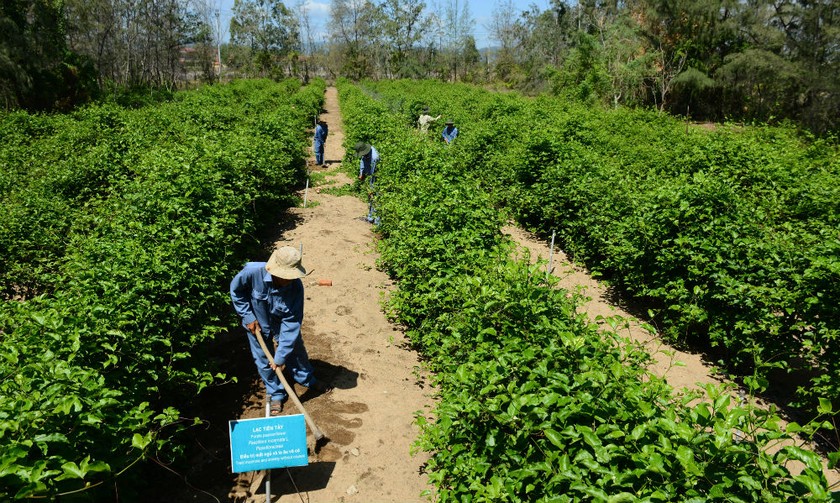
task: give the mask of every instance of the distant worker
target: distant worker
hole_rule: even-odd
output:
[[[378,151],[370,144],[363,142],[359,142],[354,145],[354,150],[356,154],[360,159],[359,181],[368,180],[368,184],[369,212],[366,220],[371,223],[378,223],[379,218],[375,216],[376,211],[374,206],[375,190],[375,176],[376,166],[380,159]]]
[[[248,262],[230,283],[230,294],[235,311],[240,316],[248,334],[250,349],[259,374],[263,380],[270,405],[270,416],[280,415],[288,395],[275,371],[279,367],[282,372],[284,364],[296,382],[309,389],[319,393],[329,392],[332,387],[317,381],[301,336],[304,304],[304,290],[301,278],[308,274],[302,265],[300,252],[294,247],[285,246],[275,250],[267,262]],[[274,341],[277,349],[272,361],[268,359],[256,337],[263,337],[265,342]]]
[[[314,135],[314,141],[313,148],[315,155],[315,165],[326,167],[324,163],[324,156],[325,144],[328,134],[328,126],[326,122],[320,119],[317,122]]]
[[[429,113],[429,107],[425,107],[422,114],[418,117],[418,124],[421,132],[427,133],[429,127],[431,123],[435,121],[440,119],[441,115],[439,115],[436,117],[432,117]]]
[[[448,144],[449,144],[457,137],[458,133],[458,129],[454,125],[453,120],[448,120],[445,124],[445,128],[443,129],[442,136],[443,140]]]
[[[357,156],[360,157],[359,181],[363,181],[368,178],[369,187],[373,188],[375,183],[375,172],[376,166],[380,159],[378,151],[370,144],[362,142],[358,142],[354,147]]]

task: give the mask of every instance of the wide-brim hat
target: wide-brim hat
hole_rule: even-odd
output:
[[[354,147],[356,154],[361,157],[368,154],[371,150],[371,145],[364,142],[358,142]]]
[[[454,125],[454,122],[451,120],[447,120],[445,123],[445,125]]]
[[[295,279],[304,277],[309,274],[302,265],[300,252],[296,248],[285,246],[279,248],[274,251],[267,262],[265,267],[268,272],[273,276],[284,279]]]

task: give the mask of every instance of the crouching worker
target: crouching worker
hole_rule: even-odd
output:
[[[326,392],[332,389],[316,380],[301,335],[304,306],[304,293],[301,278],[308,274],[301,263],[301,256],[297,249],[288,246],[276,249],[267,262],[248,262],[231,282],[230,293],[234,308],[242,320],[242,324],[247,330],[251,352],[270,401],[270,415],[280,415],[288,395],[275,372],[275,368],[287,368],[296,382],[317,392]],[[256,336],[261,336],[267,344],[271,340],[275,341],[277,349],[272,361],[266,357]],[[257,335],[258,326],[261,333]]]

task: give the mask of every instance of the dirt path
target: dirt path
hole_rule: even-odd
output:
[[[300,501],[299,490],[305,502],[361,501],[424,501],[419,494],[428,487],[420,469],[426,458],[422,455],[412,456],[409,449],[419,433],[413,421],[415,413],[431,405],[428,388],[424,388],[416,353],[405,349],[404,334],[386,320],[379,301],[392,285],[387,276],[375,268],[374,237],[369,223],[358,219],[367,213],[366,204],[352,196],[334,196],[323,193],[318,186],[307,193],[307,207],[291,210],[298,221],[277,243],[303,247],[303,265],[313,273],[303,281],[307,289],[303,335],[311,359],[320,378],[334,382],[336,390],[304,402],[306,409],[331,441],[318,449],[311,449],[309,466],[289,470],[298,490],[292,485],[289,475],[278,470],[272,492],[281,495],[278,501]],[[327,174],[326,186],[340,186],[353,181],[338,170],[344,157],[344,135],[335,88],[328,88],[323,117],[330,129],[325,149],[327,169],[315,168]],[[247,410],[243,416],[263,415],[263,408]],[[331,281],[331,286],[317,286],[321,279]],[[286,407],[287,413],[295,413],[292,407]]]
[[[431,393],[415,352],[407,349],[404,334],[386,320],[380,301],[392,286],[387,276],[375,268],[377,256],[370,224],[358,218],[367,215],[367,205],[354,196],[333,196],[320,189],[345,185],[353,181],[338,170],[344,157],[344,136],[335,88],[327,89],[324,118],[330,129],[325,151],[326,169],[310,165],[311,169],[325,174],[326,182],[307,191],[307,208],[296,208],[278,225],[276,245],[303,246],[303,265],[312,273],[304,279],[305,303],[302,335],[317,377],[336,386],[331,393],[313,396],[302,387],[295,386],[300,399],[329,442],[316,444],[308,430],[309,466],[273,470],[271,488],[272,502],[427,502],[420,494],[429,488],[422,466],[428,458],[423,452],[412,456],[410,448],[420,432],[414,423],[416,412],[426,412],[432,404]],[[162,487],[150,487],[147,501],[171,502],[265,502],[264,472],[231,473],[228,420],[265,417],[264,388],[257,375],[243,330],[221,335],[211,354],[228,375],[239,379],[202,394],[189,412],[206,419],[205,428],[191,440],[203,450],[181,474],[169,469],[150,474]],[[299,413],[289,400],[283,414]],[[319,280],[329,280],[332,286],[321,286]]]
[[[307,502],[362,501],[424,501],[419,494],[428,487],[420,469],[426,458],[422,455],[410,456],[410,448],[418,433],[414,420],[415,413],[431,405],[428,388],[424,388],[416,353],[405,349],[404,334],[386,320],[379,301],[391,286],[389,277],[375,268],[376,254],[370,224],[359,219],[367,214],[367,205],[354,196],[334,196],[319,192],[320,187],[308,192],[308,208],[298,208],[292,211],[301,221],[283,235],[283,242],[304,248],[303,264],[312,271],[307,286],[303,336],[317,373],[335,384],[337,390],[306,402],[305,406],[331,441],[310,458],[310,467],[295,469],[293,475],[298,486],[306,489]],[[325,150],[327,185],[339,186],[352,182],[347,176],[337,171],[344,156],[344,135],[335,87],[326,92],[325,112],[321,116],[330,128]],[[299,501],[292,485],[284,482],[280,487],[281,501]],[[319,278],[329,280],[333,286],[317,286]]]
[[[712,368],[704,362],[700,355],[677,350],[663,343],[657,335],[644,328],[641,322],[632,315],[607,301],[607,290],[586,271],[572,263],[562,251],[556,249],[550,258],[550,243],[543,242],[518,227],[509,226],[502,230],[530,252],[531,262],[534,263],[541,259],[548,262],[551,257],[553,274],[560,279],[559,286],[570,291],[579,293],[587,299],[581,306],[591,320],[601,325],[607,324],[606,318],[620,316],[623,321],[616,326],[616,332],[642,343],[655,360],[649,369],[658,376],[665,377],[670,385],[677,389],[687,388],[698,389],[707,383],[719,384],[723,382],[713,376]]]

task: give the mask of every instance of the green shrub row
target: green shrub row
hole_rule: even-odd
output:
[[[468,85],[398,82],[367,83],[406,126],[412,122],[423,105],[454,119],[461,133],[450,154],[470,169],[495,201],[526,226],[550,236],[555,230],[562,246],[578,260],[648,306],[652,324],[672,340],[711,349],[726,369],[747,377],[757,371],[763,382],[773,369],[794,373],[800,382],[799,405],[813,411],[823,396],[840,405],[840,152],[835,142],[804,137],[794,129],[720,126],[710,132],[654,112],[622,110],[607,111],[586,109],[551,98],[530,99],[514,94],[495,94]]]
[[[112,105],[92,106],[69,115],[43,116],[18,113],[0,117],[0,157],[2,164],[0,231],[2,302],[0,306],[0,376],[0,499],[40,497],[58,498],[106,482],[146,456],[172,456],[182,449],[171,437],[190,422],[180,417],[178,405],[221,377],[202,355],[202,347],[224,327],[219,314],[228,310],[227,283],[257,240],[253,236],[264,219],[276,219],[278,209],[295,203],[294,189],[305,179],[306,128],[323,101],[323,80],[304,88],[297,82],[244,81],[175,94],[171,101],[131,110]]]
[[[818,455],[798,447],[780,447],[789,435],[780,428],[777,414],[733,403],[729,391],[709,386],[704,397],[675,395],[666,383],[644,371],[649,355],[611,331],[600,331],[576,310],[577,298],[547,280],[543,264],[530,267],[500,231],[503,215],[493,207],[493,198],[462,153],[412,129],[405,116],[346,82],[339,86],[348,146],[361,139],[374,142],[382,156],[378,178],[381,266],[398,281],[398,288],[386,305],[394,320],[405,325],[412,343],[421,351],[434,373],[439,397],[432,417],[419,414],[422,433],[417,445],[432,454],[426,467],[438,501],[823,501],[831,499]],[[805,463],[804,471],[795,476],[785,467],[795,460]]]

